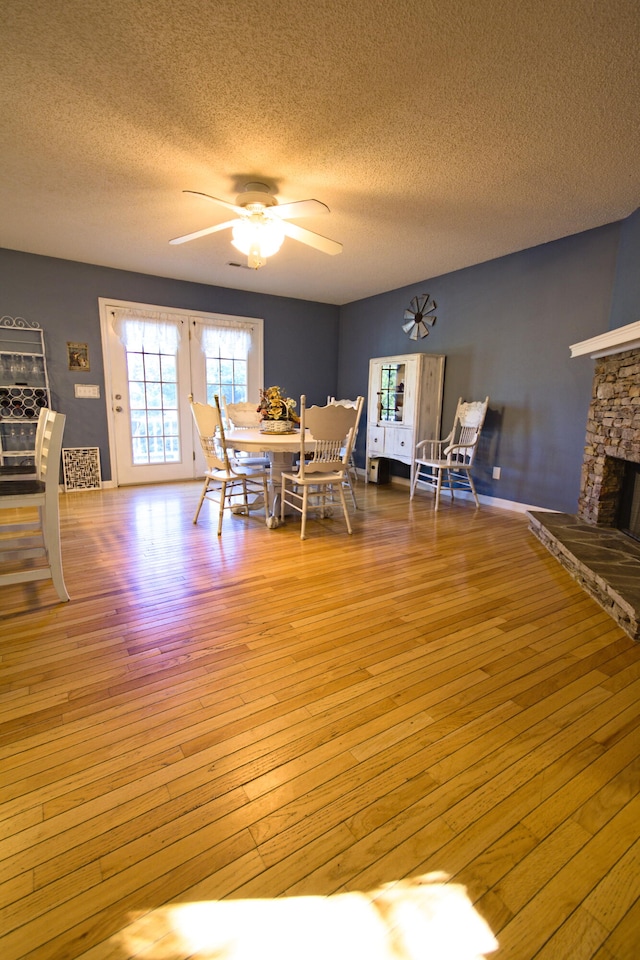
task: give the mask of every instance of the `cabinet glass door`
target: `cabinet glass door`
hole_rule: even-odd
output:
[[[403,422],[404,418],[405,363],[383,363],[381,371],[381,382],[379,394],[379,421]]]

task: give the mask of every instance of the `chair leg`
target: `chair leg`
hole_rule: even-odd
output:
[[[221,485],[220,494],[219,516],[218,521],[218,527],[217,534],[219,538],[222,532],[222,527],[224,510],[226,498],[226,490],[227,484],[224,480]]]
[[[467,471],[467,477],[469,484],[471,490],[475,499],[476,507],[479,507],[480,505],[479,499],[477,495],[475,485],[473,480],[469,471]]]
[[[208,490],[209,478],[205,478],[205,479],[201,494],[194,517],[192,522],[196,525],[198,518],[199,514],[207,492]]]
[[[437,474],[436,490],[435,499],[435,511],[439,510],[439,503],[442,484],[444,470],[440,467],[436,468]]]
[[[345,474],[345,479],[349,489],[353,503],[355,509],[358,509],[358,504],[356,498],[353,482],[350,473],[348,469]]]
[[[452,502],[455,500],[455,493],[454,489],[455,485],[455,479],[451,475],[451,471],[447,469],[447,483]]]
[[[339,490],[339,494],[342,504],[345,521],[347,528],[348,534],[352,535],[352,530],[349,517],[346,503],[343,490],[342,485],[340,485]]]
[[[47,556],[47,561],[50,567],[53,584],[60,599],[65,602],[70,600],[63,576],[58,511],[56,503],[56,509],[47,509],[46,504],[43,509],[41,517],[42,523],[42,528]]]
[[[358,509],[358,505],[355,493],[355,488],[358,482],[358,476],[357,469],[353,455],[350,459],[349,465],[347,471],[347,477],[355,509]]]
[[[418,463],[415,467],[412,467],[410,485],[410,499],[413,499],[414,497],[417,484],[421,478],[421,467]],[[433,486],[430,480],[423,480],[432,486]]]
[[[303,488],[303,498],[301,520],[301,534],[300,539],[302,540],[306,539],[306,525],[308,506],[308,495],[309,489],[306,483]]]

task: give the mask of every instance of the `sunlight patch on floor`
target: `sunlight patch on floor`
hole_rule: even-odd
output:
[[[191,956],[222,960],[351,960],[355,957],[382,960],[479,960],[499,946],[489,927],[470,902],[463,886],[442,882],[442,874],[436,874],[386,884],[370,893],[351,892],[325,897],[315,896],[272,899],[212,901],[168,905],[139,918],[110,942],[120,948],[115,955],[122,958],[142,955],[149,960],[174,960]]]

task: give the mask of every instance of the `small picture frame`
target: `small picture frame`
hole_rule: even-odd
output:
[[[90,367],[87,343],[81,343],[67,342],[68,364],[68,369],[71,371],[90,372]]]

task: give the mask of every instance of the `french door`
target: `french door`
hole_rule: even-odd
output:
[[[216,392],[230,401],[257,399],[263,380],[262,320],[181,310],[99,298],[112,475],[116,485],[121,485],[191,479],[203,475],[204,463],[187,400],[191,393],[196,400],[212,403]]]

